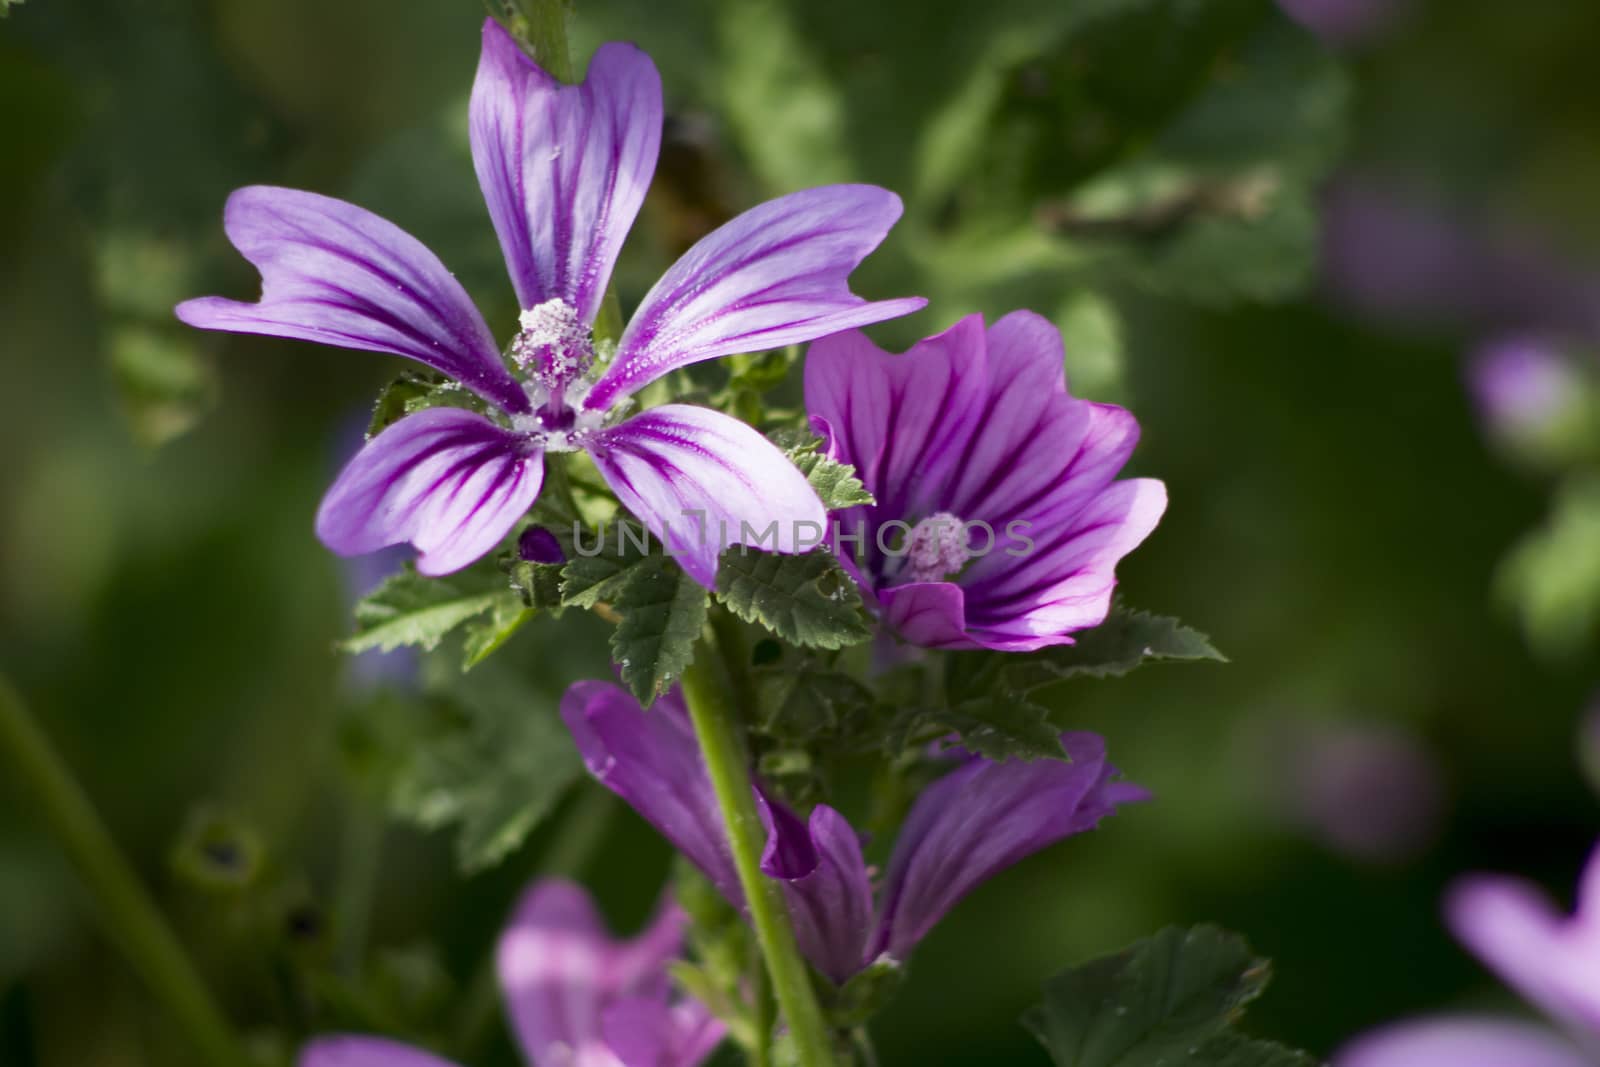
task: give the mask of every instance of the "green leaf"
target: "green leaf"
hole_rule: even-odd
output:
[[[1102,678],[1127,674],[1147,662],[1166,660],[1186,661],[1207,660],[1226,662],[1226,658],[1213,647],[1206,636],[1169,617],[1153,615],[1117,605],[1102,625],[1075,635],[1074,645],[1055,646],[1028,654],[977,652],[951,654],[947,660],[947,695],[952,707],[969,700],[1007,696],[1018,699],[1044,686],[1079,676]]]
[[[755,671],[755,680],[763,715],[756,727],[764,734],[782,743],[802,743],[834,734],[848,717],[872,706],[874,699],[872,691],[850,675],[832,670],[795,668],[786,664]]]
[[[594,537],[602,539],[601,551],[595,555],[579,555],[569,560],[562,573],[561,588],[562,604],[590,609],[603,601],[613,601],[619,596],[633,569],[650,557],[650,550],[639,547],[631,538],[620,533],[622,528],[619,524],[613,527],[613,536],[605,537],[603,531],[595,533]]]
[[[787,449],[785,454],[806,477],[821,499],[826,510],[831,512],[856,506],[876,504],[875,499],[857,476],[854,466],[836,461],[820,453],[821,440],[814,437]]]
[[[194,338],[171,329],[129,324],[112,330],[109,341],[110,364],[122,411],[133,437],[142,445],[154,449],[190,431],[215,405],[220,391],[215,369]]]
[[[455,675],[448,688],[432,697],[446,713],[425,742],[412,746],[409,760],[390,786],[390,806],[396,815],[430,829],[457,826],[456,852],[461,868],[469,873],[493,866],[513,851],[551,810],[582,772],[582,762],[557,711],[557,698],[529,690],[524,673],[497,657],[469,675]]]
[[[961,745],[990,760],[1052,758],[1065,760],[1067,756],[1059,738],[1060,731],[1049,720],[1049,709],[1010,694],[1000,693],[963,702],[938,715],[940,721],[959,733]]]
[[[872,632],[863,615],[858,589],[829,552],[820,549],[801,555],[767,554],[736,545],[723,553],[719,563],[716,592],[720,601],[743,620],[761,625],[791,643],[811,648],[836,649],[868,640]]]
[[[474,570],[442,578],[426,578],[417,574],[411,565],[386,580],[355,606],[357,633],[339,644],[348,653],[359,653],[374,649],[387,652],[406,645],[432,651],[449,632],[471,619],[513,603],[520,609],[520,597],[504,586],[486,585],[481,574]]]
[[[692,661],[695,645],[706,622],[709,599],[707,592],[676,564],[663,556],[652,556],[628,571],[612,606],[622,617],[611,637],[612,657],[619,667],[623,681],[642,704],[649,706]]]
[[[1540,527],[1523,536],[1504,559],[1496,576],[1500,598],[1516,611],[1529,642],[1544,656],[1554,658],[1575,655],[1591,644],[1600,632],[1600,475],[1574,475],[1557,490],[1550,515]]]
[[[485,616],[466,622],[463,639],[463,670],[468,670],[480,663],[499,648],[537,613],[537,608],[526,604],[518,593],[509,593],[497,598]]]
[[[369,438],[378,434],[403,417],[425,409],[450,406],[482,410],[483,404],[476,396],[460,384],[433,372],[425,371],[406,371],[390,382],[380,394],[368,425],[367,434]]]
[[[1046,982],[1044,1001],[1023,1016],[1023,1023],[1047,1049],[1057,1067],[1159,1067],[1176,1063],[1216,1067],[1312,1067],[1313,1059],[1269,1043],[1250,1040],[1231,1031],[1247,1004],[1261,994],[1271,974],[1267,962],[1254,957],[1242,939],[1212,926],[1201,926],[1188,930],[1169,928],[1122,951],[1066,970]]]

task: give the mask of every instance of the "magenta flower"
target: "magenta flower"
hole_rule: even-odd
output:
[[[1084,732],[1061,736],[1072,763],[1052,760],[993,762],[969,755],[919,796],[900,831],[879,891],[875,895],[858,836],[841,814],[826,805],[815,806],[808,820],[757,793],[770,832],[761,868],[783,882],[801,950],[818,970],[840,983],[881,957],[904,961],[914,947],[958,901],[993,874],[1067,837],[1090,830],[1120,805],[1148,798],[1145,789],[1113,779],[1119,772],[1106,761],[1103,739]],[[659,699],[647,713],[621,686],[595,681],[575,683],[563,697],[562,713],[592,774],[660,830],[736,906],[743,898],[711,784],[678,690]]]
[[[623,240],[640,207],[657,160],[663,115],[660,79],[648,56],[627,43],[601,46],[582,85],[564,86],[543,72],[492,19],[484,25],[482,54],[470,106],[470,139],[476,169],[521,308],[520,329],[507,349],[513,372],[466,292],[432,252],[394,225],[351,204],[306,192],[259,186],[235,191],[224,214],[228,238],[263,274],[262,297],[254,305],[212,296],[184,302],[176,314],[194,327],[308,340],[412,358],[450,376],[493,406],[488,416],[459,408],[434,408],[405,417],[375,438],[347,465],[322,502],[317,533],[332,550],[349,556],[408,541],[419,550],[418,570],[433,576],[462,568],[497,546],[540,493],[544,453],[586,449],[623,504],[665,541],[670,530],[720,530],[682,544],[681,563],[700,583],[711,583],[720,551],[749,525],[760,532],[777,519],[780,551],[795,551],[795,527],[824,519],[821,503],[799,472],[754,429],[730,417],[695,406],[668,404],[621,419],[629,395],[677,367],[730,354],[779,347],[908,313],[926,303],[916,298],[869,303],[849,292],[847,275],[881,241],[902,210],[897,196],[875,186],[839,185],[798,192],[758,206],[718,229],[691,248],[644,297],[607,364],[599,362],[590,334]]]
[[[1109,610],[1116,563],[1149,535],[1165,509],[1165,487],[1155,479],[1114,480],[1138,441],[1138,425],[1129,411],[1072,397],[1066,389],[1061,335],[1045,318],[1016,311],[985,330],[982,316],[969,316],[901,356],[884,353],[858,332],[829,337],[810,346],[805,375],[806,408],[836,457],[853,465],[878,504],[837,514],[842,560],[859,552],[858,579],[887,622],[908,642],[927,647],[1027,651],[1072,642],[1071,633],[1103,622]]]
[[[708,1058],[726,1031],[698,1001],[672,998],[666,966],[679,955],[687,917],[672,901],[665,901],[652,924],[632,941],[613,942],[589,898],[579,886],[558,878],[538,882],[525,896],[498,944],[497,959],[500,982],[513,1030],[530,1067],[695,1067]],[[303,1050],[297,1067],[454,1067],[445,1060],[412,1047],[373,1037],[340,1036],[315,1040]]]
[[[1555,1031],[1527,1023],[1483,1017],[1451,1017],[1396,1024],[1357,1039],[1334,1058],[1334,1067],[1588,1067],[1600,1061],[1600,850],[1596,848],[1581,879],[1575,915],[1563,916],[1540,890],[1518,879],[1491,875],[1470,876],[1455,887],[1447,900],[1446,915],[1457,937],[1507,984],[1565,1028],[1570,1041]]]

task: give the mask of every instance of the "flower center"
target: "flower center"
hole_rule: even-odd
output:
[[[558,298],[550,300],[521,312],[519,318],[521,329],[509,348],[512,358],[528,376],[559,399],[567,384],[583,376],[594,363],[595,354],[589,331],[573,306]]]
[[[604,425],[605,413],[582,411],[578,406],[590,383],[584,377],[595,364],[596,352],[587,326],[581,321],[575,308],[557,297],[519,313],[520,330],[510,345],[509,355],[526,376],[524,387],[534,408],[530,414],[512,416],[512,428],[537,439],[548,451],[574,451],[581,447],[583,437]]]
[[[904,577],[909,582],[931,582],[942,581],[959,573],[971,558],[966,529],[961,519],[949,512],[937,512],[919,521],[906,537],[904,545]]]

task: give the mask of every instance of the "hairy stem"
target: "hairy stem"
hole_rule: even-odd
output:
[[[832,1039],[820,1011],[806,963],[800,954],[791,921],[777,882],[763,875],[759,865],[763,844],[761,823],[741,741],[735,711],[711,667],[711,650],[702,644],[699,655],[682,676],[682,690],[723,819],[736,869],[776,999],[792,1036],[801,1067],[833,1067]]]
[[[216,1067],[241,1067],[249,1062],[226,1018],[131,867],[110,836],[88,798],[8,681],[0,676],[0,758],[9,762],[14,775],[68,856],[94,898],[101,926],[184,1030],[204,1063]]]

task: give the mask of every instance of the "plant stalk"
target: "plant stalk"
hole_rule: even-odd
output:
[[[96,903],[97,916],[103,928],[185,1032],[205,1064],[215,1067],[242,1067],[250,1063],[231,1026],[127,860],[119,850],[83,790],[8,681],[0,675],[0,758],[9,762],[19,782],[77,870]]]
[[[749,914],[777,1001],[791,1034],[801,1067],[833,1067],[832,1039],[816,998],[807,965],[801,955],[779,884],[761,873],[762,829],[734,709],[711,669],[711,650],[703,643],[698,656],[682,677],[682,690],[720,809]]]

